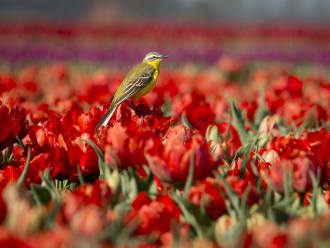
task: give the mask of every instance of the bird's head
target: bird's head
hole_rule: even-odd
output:
[[[167,56],[160,54],[156,52],[151,52],[147,54],[146,55],[143,60],[143,62],[148,64],[154,67],[159,67],[159,66],[161,62],[164,58],[167,58]]]

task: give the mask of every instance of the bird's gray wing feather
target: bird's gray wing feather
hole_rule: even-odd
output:
[[[151,82],[154,74],[155,70],[156,69],[151,66],[149,66],[145,68],[145,69],[141,74],[141,75],[135,77],[131,80],[129,82],[125,88],[123,92],[117,100],[116,98],[116,102],[115,104],[117,105],[126,100],[145,87]]]

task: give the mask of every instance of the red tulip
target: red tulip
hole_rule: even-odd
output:
[[[27,130],[28,122],[25,118],[25,110],[17,107],[15,107],[10,110],[5,106],[0,103],[0,121],[1,119],[0,128],[0,151],[17,141],[16,136],[17,136],[21,139],[23,139],[27,134]]]
[[[96,180],[94,184],[87,184],[81,185],[71,193],[72,192],[67,191],[63,199],[63,205],[61,211],[61,215],[58,216],[58,221],[61,223],[68,224],[76,218],[76,222],[74,225],[76,229],[80,229],[80,224],[78,225],[77,223],[83,223],[81,217],[85,215],[90,216],[89,214],[99,216],[99,212],[105,215],[106,213],[106,207],[108,206],[112,193],[111,189],[105,181]],[[86,228],[88,227],[88,223],[84,223],[87,225]]]
[[[114,122],[113,126],[108,129],[106,134],[105,157],[106,162],[110,165],[114,165],[115,164],[121,168],[135,167],[138,168],[147,163],[146,162],[144,154],[150,152],[148,151],[156,149],[159,145],[160,140],[158,136],[154,130],[149,127],[144,127],[133,121],[131,121],[127,126],[123,126],[120,122]]]
[[[146,153],[149,167],[156,177],[157,176],[161,181],[168,182],[176,182],[183,183],[187,178],[189,170],[191,157],[193,157],[194,165],[194,179],[200,179],[204,178],[209,175],[210,175],[216,164],[213,160],[212,156],[208,153],[209,149],[209,146],[204,138],[198,133],[194,134],[187,128],[181,125],[171,128],[170,128],[164,138],[164,144],[157,150],[154,149]]]
[[[246,110],[246,116],[249,121],[253,121],[254,120],[254,116],[256,111],[258,107],[258,105],[256,101],[243,101],[240,105],[241,108]]]
[[[162,234],[170,231],[173,220],[179,222],[180,211],[173,200],[167,195],[162,196],[158,196],[156,200],[152,200],[143,192],[136,196],[135,200],[132,203],[132,211],[128,214],[126,222],[137,221],[139,225],[138,226],[134,233],[138,235],[149,234],[155,233],[158,234]]]
[[[9,91],[17,86],[15,80],[12,76],[8,75],[4,75],[0,74],[0,95],[1,95],[5,92]]]
[[[3,187],[8,184],[8,183],[17,181],[21,173],[21,170],[12,165],[10,165],[4,168],[5,169],[0,170],[0,187]]]
[[[180,117],[184,111],[188,121],[193,127],[197,129],[203,134],[205,133],[207,126],[213,122],[215,118],[215,114],[211,106],[206,100],[205,96],[200,93],[193,92],[188,94],[183,95],[182,99],[179,99],[173,102],[173,109],[176,116]]]
[[[217,180],[213,178],[209,177],[198,183],[196,186],[191,187],[189,191],[189,199],[195,204],[200,207],[202,202],[202,198],[204,197],[204,202],[207,214],[213,219],[215,220],[223,214],[227,212],[227,210],[224,199],[220,192],[223,192],[223,187],[221,183]]]

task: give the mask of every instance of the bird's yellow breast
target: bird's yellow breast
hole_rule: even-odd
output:
[[[134,101],[147,94],[154,88],[158,79],[159,73],[159,69],[160,61],[158,60],[154,60],[156,61],[146,62],[147,63],[155,68],[155,73],[154,71],[153,77],[149,84],[141,90],[138,92],[133,96],[130,98]]]
[[[151,91],[154,87],[156,84],[158,77],[159,74],[159,70],[156,70],[154,73],[153,78],[149,84],[144,88],[138,92],[133,96],[130,98],[134,101],[145,95]]]

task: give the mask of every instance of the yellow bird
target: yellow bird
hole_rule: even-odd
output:
[[[137,112],[134,102],[136,100],[150,92],[154,87],[157,81],[159,74],[160,69],[159,69],[162,59],[167,58],[167,56],[162,55],[156,52],[151,52],[146,55],[141,63],[133,67],[128,73],[116,91],[112,98],[112,102],[109,108],[106,113],[97,125],[95,130],[97,130],[102,126],[106,126],[113,114],[118,105],[119,105],[123,102],[125,102],[132,108]],[[126,100],[131,99],[131,104]]]

